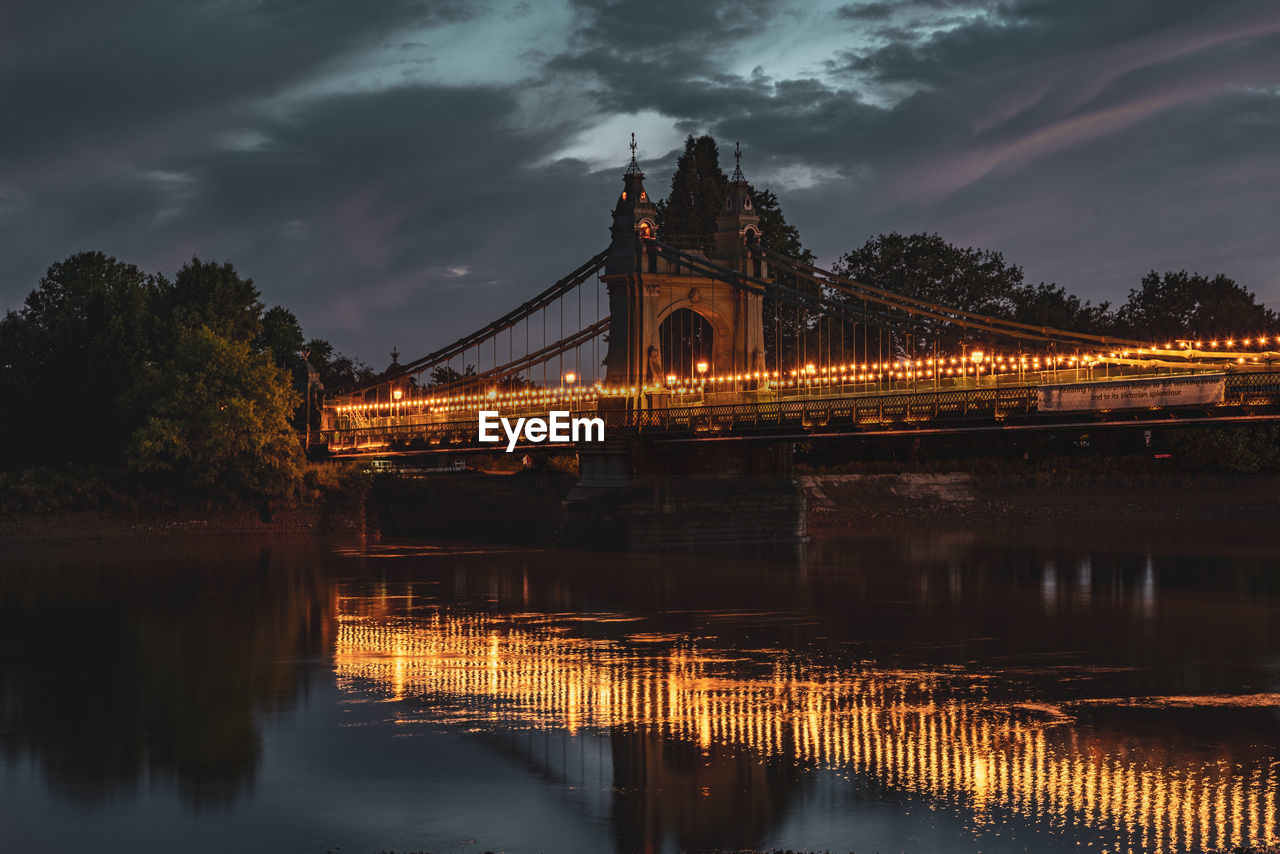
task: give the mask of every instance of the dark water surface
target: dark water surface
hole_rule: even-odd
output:
[[[1199,851],[1280,842],[1280,559],[1271,547],[1141,534],[1103,544],[1012,545],[1007,536],[918,534],[907,537],[822,541],[780,556],[623,556],[398,542],[235,542],[218,539],[139,544],[5,547],[0,569],[0,851],[661,851],[781,847],[856,852]]]

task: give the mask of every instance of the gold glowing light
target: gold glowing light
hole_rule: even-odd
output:
[[[709,369],[709,364],[705,361],[698,361],[695,366],[697,371],[700,375],[705,375]]]
[[[901,791],[968,805],[980,823],[1006,811],[1058,823],[1068,819],[1126,839],[1143,838],[1142,850],[1215,850],[1227,846],[1264,846],[1280,842],[1276,808],[1277,771],[1265,762],[1226,763],[1194,752],[1170,755],[1163,743],[1132,732],[1106,732],[1087,745],[1077,743],[1070,731],[959,690],[960,684],[938,674],[861,666],[845,667],[816,664],[798,656],[780,655],[768,675],[748,675],[717,664],[717,657],[675,643],[637,653],[625,644],[603,657],[598,642],[486,615],[459,616],[442,611],[415,623],[387,622],[362,612],[359,598],[343,598],[347,612],[338,623],[334,662],[338,676],[380,687],[389,697],[442,697],[462,702],[473,725],[510,726],[513,714],[536,727],[569,731],[656,728],[666,737],[707,747],[718,744],[748,749],[761,758],[789,758],[805,769],[825,768],[872,776]]]

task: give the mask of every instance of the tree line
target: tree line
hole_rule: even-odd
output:
[[[342,385],[372,375],[367,366],[338,352],[324,339],[306,340],[294,314],[280,305],[267,309],[253,280],[241,277],[233,265],[192,259],[170,279],[96,252],[81,252],[51,266],[19,310],[8,312],[0,322],[0,468],[11,472],[36,467],[74,466],[108,471],[108,480],[172,498],[260,503],[292,492],[298,485],[304,459],[297,432],[307,414],[300,407],[310,384]],[[312,377],[302,354],[307,353],[317,376]]]

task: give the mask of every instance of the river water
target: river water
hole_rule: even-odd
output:
[[[871,852],[1203,851],[1280,842],[1280,560],[1271,546],[1140,533],[1093,543],[1086,532],[1058,542],[991,534],[917,532],[880,538],[830,539],[774,554],[657,557],[397,541],[170,540],[162,543],[6,546],[0,565],[0,851],[516,852],[789,849]]]

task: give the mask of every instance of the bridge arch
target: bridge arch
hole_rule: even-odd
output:
[[[706,362],[710,373],[714,374],[722,365],[724,342],[731,340],[733,329],[731,319],[687,299],[669,305],[657,316],[658,346],[665,374],[685,377],[697,377],[696,364]]]

